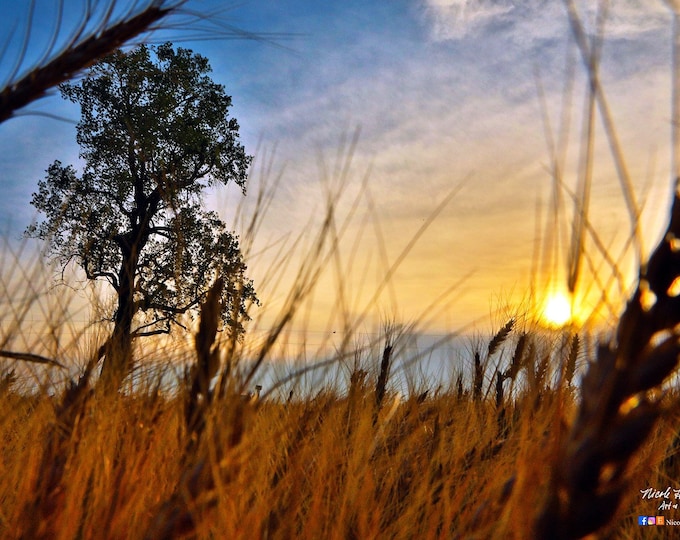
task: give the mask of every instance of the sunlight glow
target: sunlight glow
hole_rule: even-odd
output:
[[[543,312],[544,319],[550,324],[554,326],[562,326],[570,321],[572,317],[571,303],[565,294],[561,293],[554,293],[547,298]]]

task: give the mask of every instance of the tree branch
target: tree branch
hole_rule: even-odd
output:
[[[97,195],[108,199],[114,202],[121,212],[121,213],[127,217],[131,216],[133,212],[126,209],[121,199],[117,197],[111,192],[88,187],[79,186],[79,194],[88,195]]]
[[[89,259],[86,255],[82,255],[82,267],[85,271],[86,277],[90,280],[95,280],[100,278],[104,278],[109,282],[116,292],[119,290],[119,282],[117,276],[110,272],[100,271],[102,272],[92,272],[89,268]]]
[[[168,315],[168,316],[157,319],[141,326],[134,330],[132,334],[134,338],[150,336],[152,335],[169,334],[171,330],[170,324],[173,323],[185,330],[187,330],[186,326],[177,321],[172,315]],[[151,327],[160,323],[164,323],[166,324],[165,328],[147,331],[142,331],[143,329]]]
[[[175,314],[184,314],[190,309],[198,305],[201,299],[197,297],[189,303],[182,307],[170,306],[158,303],[150,302],[143,306],[148,309],[153,309],[170,313]]]
[[[168,326],[168,328],[142,332],[136,331],[132,333],[133,338],[143,337],[147,337],[155,335],[166,335],[170,334],[171,330]]]
[[[166,238],[172,239],[172,234],[177,231],[171,227],[163,226],[154,226],[149,229],[149,234],[157,234]]]

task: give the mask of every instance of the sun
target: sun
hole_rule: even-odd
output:
[[[543,312],[543,317],[551,326],[562,326],[568,323],[572,318],[572,314],[571,303],[565,294],[558,292],[552,294],[547,298]]]

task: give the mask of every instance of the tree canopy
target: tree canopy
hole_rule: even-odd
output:
[[[90,280],[108,281],[117,296],[117,307],[111,318],[115,326],[103,352],[106,357],[104,369],[124,376],[130,366],[131,342],[134,337],[169,332],[174,325],[181,324],[181,316],[197,307],[217,274],[225,280],[222,320],[229,329],[241,335],[249,304],[257,301],[252,281],[247,278],[238,240],[216,213],[204,210],[203,195],[207,187],[235,182],[245,195],[247,170],[251,160],[238,140],[239,123],[228,114],[232,98],[208,76],[210,69],[207,59],[181,47],[175,50],[170,43],[155,47],[141,46],[129,52],[117,51],[94,65],[80,82],[60,85],[61,95],[81,106],[81,119],[77,126],[77,140],[84,165],[80,175],[74,166],[55,161],[33,195],[32,204],[46,217],[27,229],[26,234],[46,241],[46,252],[64,266],[74,261]]]

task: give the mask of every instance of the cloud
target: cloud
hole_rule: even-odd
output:
[[[466,36],[469,32],[481,27],[493,20],[508,14],[515,6],[510,2],[502,2],[482,0],[426,0],[426,10],[432,20],[432,28],[434,40],[460,39]]]
[[[372,165],[369,186],[386,237],[384,247],[391,262],[448,191],[470,175],[463,188],[418,243],[397,274],[398,300],[415,312],[423,301],[423,290],[439,291],[469,271],[476,270],[464,285],[478,301],[464,308],[465,316],[488,313],[488,295],[503,290],[523,291],[528,284],[535,239],[536,201],[539,194],[545,210],[549,196],[548,156],[532,68],[540,64],[554,134],[559,128],[565,83],[564,62],[569,28],[562,1],[528,0],[529,4],[473,1],[441,4],[441,15],[456,13],[469,36],[451,43],[417,43],[393,36],[390,49],[380,49],[381,37],[369,32],[355,42],[328,55],[314,48],[296,80],[296,92],[286,93],[287,107],[266,110],[261,116],[267,135],[278,141],[281,156],[290,156],[284,187],[287,195],[276,200],[271,214],[280,230],[314,214],[323,184],[318,166],[319,154],[324,153],[331,171],[340,136],[359,123],[363,131],[348,180],[358,186],[368,165]],[[636,184],[663,176],[668,122],[668,58],[659,53],[668,50],[668,20],[663,33],[649,34],[647,30],[659,27],[667,16],[661,3],[657,10],[629,2],[612,13],[606,32],[617,39],[616,46],[604,49],[603,81],[627,163]],[[623,241],[628,230],[625,210],[604,137],[599,133],[592,220],[605,242]],[[577,66],[565,181],[574,184],[580,139],[584,75]],[[360,232],[361,218],[347,235],[366,237],[356,260],[377,260],[370,226]],[[357,61],[357,51],[379,51],[375,63]],[[648,199],[649,216],[667,215],[663,209]],[[583,22],[592,20],[594,12],[582,9]],[[346,283],[365,284],[365,278],[348,277]],[[654,156],[658,161],[653,175],[648,165]],[[634,28],[639,13],[651,14]],[[357,213],[362,216],[366,202],[360,201]],[[659,229],[648,225],[645,232]],[[348,210],[341,205],[339,216]]]
[[[491,30],[498,35],[507,35],[516,42],[532,42],[560,38],[568,31],[566,9],[563,0],[424,0],[423,10],[430,27],[431,38],[435,41],[461,40]],[[663,1],[622,0],[613,4],[608,11],[605,36],[609,39],[627,39],[668,27],[670,13]],[[594,31],[600,3],[590,0],[581,0],[576,2],[577,10],[587,31]]]
[[[345,258],[354,258],[357,278],[346,276],[346,282],[369,290],[383,276],[376,246],[382,242],[391,263],[445,195],[465,177],[470,179],[415,247],[395,278],[399,302],[415,314],[456,279],[475,269],[464,288],[474,299],[455,306],[464,319],[488,313],[488,296],[514,287],[521,292],[527,283],[534,243],[537,195],[547,205],[550,178],[546,170],[549,161],[533,74],[534,66],[540,65],[553,132],[557,134],[568,72],[564,69],[569,28],[563,0],[420,0],[417,14],[410,10],[407,19],[370,16],[357,8],[329,25],[310,29],[309,36],[295,43],[296,55],[279,48],[262,49],[261,55],[240,53],[241,44],[206,52],[218,78],[234,94],[234,115],[242,124],[242,137],[251,153],[262,135],[265,149],[277,144],[272,177],[285,165],[284,175],[256,244],[265,254],[251,264],[252,273],[268,271],[268,254],[277,251],[288,232],[293,239],[301,231],[316,232],[310,221],[321,218],[328,182],[339,186],[340,140],[360,124],[362,133],[347,178],[347,193],[337,208],[339,222],[346,214],[367,169],[371,169],[368,185],[385,238],[377,242],[371,223],[362,221],[368,211],[365,199],[358,202],[355,222],[347,229]],[[637,183],[662,176],[660,200],[667,195],[665,163],[669,125],[670,18],[662,0],[619,0],[613,5],[605,33],[616,45],[604,49],[601,77],[631,173]],[[28,129],[29,117],[4,124],[0,147],[9,148],[22,136],[20,149],[0,155],[0,172],[18,189],[6,210],[24,207],[46,166],[56,157],[67,163],[77,161],[77,147],[73,142],[73,126]],[[627,233],[625,210],[603,136],[596,140],[605,149],[598,154],[592,218],[605,241]],[[573,183],[582,115],[583,72],[576,68],[566,182]],[[253,182],[245,199],[238,192],[208,200],[231,223],[234,204],[254,205],[258,186]],[[595,1],[578,0],[583,24],[593,24]],[[665,218],[667,209],[648,198],[649,216]],[[354,11],[364,14],[370,23],[358,24]],[[354,237],[362,237],[355,258]],[[428,35],[423,39],[423,20],[427,21]],[[31,217],[16,215],[16,222],[28,221]],[[32,171],[25,171],[26,163],[36,162]],[[658,223],[644,230],[661,230]],[[332,283],[320,291],[337,289]],[[267,161],[260,151],[256,160]]]

